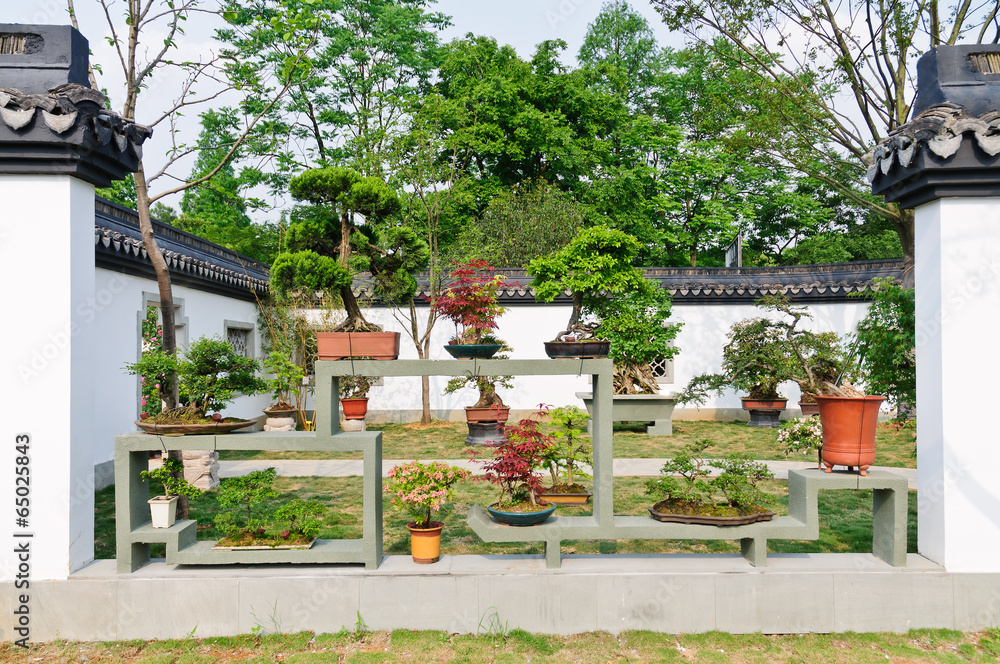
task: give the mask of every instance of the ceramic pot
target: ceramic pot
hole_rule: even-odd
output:
[[[822,458],[826,473],[831,473],[835,464],[858,468],[861,476],[866,476],[868,468],[875,462],[875,436],[880,405],[886,398],[881,396],[847,397],[825,396],[816,396],[823,434]]]
[[[444,348],[454,359],[488,359],[493,357],[502,347],[500,344],[448,344]]]
[[[346,398],[340,400],[345,420],[362,420],[366,418],[367,410],[368,398]]]
[[[781,413],[786,407],[787,403],[787,399],[776,399],[772,400],[760,399],[741,398],[742,405],[743,409],[748,410],[750,414],[750,419],[747,425],[752,427],[771,428],[776,428],[780,426],[779,418]]]
[[[556,493],[544,492],[539,496],[547,502],[557,505],[586,505],[594,495],[590,492],[576,493]]]
[[[553,359],[564,358],[603,358],[608,356],[610,349],[610,341],[596,340],[588,340],[584,341],[556,341],[544,342],[545,351],[548,357]]]
[[[441,540],[441,535],[443,528],[443,522],[431,521],[428,528],[418,528],[416,523],[410,522],[406,526],[411,535],[411,553],[413,561],[418,564],[430,564],[438,562],[440,558]]]
[[[368,357],[378,360],[393,360],[398,358],[400,343],[400,332],[369,332],[347,333],[316,332],[318,355],[320,360],[336,360],[354,357]]]
[[[819,405],[815,402],[809,402],[799,401],[798,404],[800,408],[802,415],[806,417],[820,414],[819,413]]]
[[[176,521],[176,507],[179,497],[175,496],[168,499],[164,496],[158,496],[147,501],[150,507],[152,528],[168,528],[174,525]]]
[[[487,510],[495,520],[503,524],[513,526],[531,526],[540,524],[546,520],[556,509],[556,504],[550,504],[549,508],[543,511],[522,513],[518,512],[508,512],[495,509],[495,504],[487,507]],[[547,501],[539,501],[541,505]]]

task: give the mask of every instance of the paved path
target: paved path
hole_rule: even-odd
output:
[[[361,476],[363,472],[363,463],[362,459],[350,460],[254,460],[239,461],[220,461],[220,477],[229,477],[241,475],[257,470],[273,466],[281,476],[315,476],[338,477]],[[614,459],[613,470],[614,476],[657,476],[666,459]],[[764,461],[777,479],[787,479],[789,469],[816,468],[816,462],[801,462],[778,460]],[[917,470],[907,468],[873,467],[872,469],[889,471],[906,477],[910,489],[917,489]],[[466,468],[475,473],[481,473],[481,467],[467,459],[445,460],[450,464]],[[383,460],[382,472],[384,477],[392,467],[407,460]]]

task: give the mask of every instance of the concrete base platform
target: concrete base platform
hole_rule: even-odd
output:
[[[996,625],[1000,611],[1000,574],[951,574],[920,556],[910,553],[905,567],[892,567],[869,554],[771,554],[767,568],[754,568],[739,555],[689,555],[567,555],[560,569],[546,569],[544,556],[446,556],[435,565],[415,565],[408,556],[387,556],[377,570],[335,565],[183,567],[154,562],[131,574],[117,574],[114,560],[97,561],[64,581],[32,582],[30,589],[31,640],[108,640],[201,637],[247,633],[259,626],[264,633],[311,630],[321,634],[355,626],[359,614],[371,629],[431,629],[473,634],[494,615],[503,623],[535,632],[564,634],[600,630],[615,633],[632,628],[678,634],[709,631],[783,633],[859,631],[904,631],[917,628],[976,630]],[[0,592],[0,638],[7,642],[20,637],[13,632],[18,591],[8,582]]]

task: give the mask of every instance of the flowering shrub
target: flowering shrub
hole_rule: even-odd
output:
[[[452,485],[469,477],[470,471],[438,461],[425,464],[415,461],[395,466],[388,471],[389,482],[383,490],[392,495],[391,502],[396,509],[409,512],[418,528],[429,528],[432,514],[440,510],[444,503],[453,496]]]
[[[149,306],[146,311],[146,316],[141,325],[142,341],[142,354],[157,353],[162,347],[162,329],[158,322],[158,308]],[[162,404],[159,394],[160,384],[157,376],[140,376],[141,388],[141,412],[153,417],[160,413]]]
[[[787,421],[780,428],[777,439],[778,443],[784,446],[786,455],[799,452],[805,454],[822,446],[822,430],[820,420],[816,417],[806,417]]]
[[[486,276],[495,269],[485,261],[473,261],[460,266],[451,272],[451,276],[455,281],[432,303],[434,313],[449,319],[456,325],[455,342],[463,344],[482,344],[484,335],[497,328],[496,319],[506,310],[498,304],[499,290],[504,278],[498,275]]]

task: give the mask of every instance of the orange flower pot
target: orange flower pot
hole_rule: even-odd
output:
[[[349,398],[347,399],[341,399],[340,401],[345,420],[362,420],[366,418],[367,410],[368,398]]]
[[[504,423],[508,421],[510,408],[506,406],[498,407],[465,407],[467,422],[472,423],[493,422]]]
[[[430,564],[438,562],[440,558],[441,542],[441,535],[443,528],[443,522],[431,521],[428,529],[418,528],[415,523],[408,523],[406,526],[411,535],[411,553],[413,561],[418,564]]]
[[[400,343],[400,332],[368,332],[346,333],[316,332],[318,355],[320,360],[336,360],[353,357],[370,357],[377,360],[393,360],[398,358]]]
[[[875,462],[875,435],[880,405],[886,398],[881,396],[848,397],[816,396],[823,433],[822,459],[827,473],[831,473],[834,465],[857,466],[861,476],[866,476],[868,468]]]

